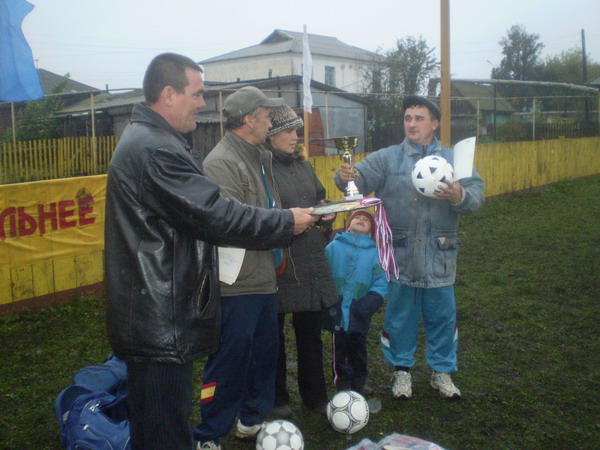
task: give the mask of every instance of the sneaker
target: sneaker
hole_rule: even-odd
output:
[[[221,450],[221,446],[213,441],[207,441],[203,443],[198,442],[197,445],[196,449],[199,450]]]
[[[239,419],[236,427],[235,436],[240,439],[251,439],[256,437],[257,433],[261,430],[265,423],[255,424],[257,425],[247,426],[243,425]]]
[[[457,399],[461,397],[460,391],[454,384],[449,373],[432,372],[432,375],[430,384],[433,389],[438,390],[441,397],[449,399]]]
[[[400,399],[408,399],[412,398],[412,377],[411,373],[402,370],[398,370],[394,372],[392,391],[394,397]]]
[[[273,408],[272,413],[274,415],[280,418],[289,418],[293,416],[293,412],[289,405],[287,404],[282,404],[284,405],[277,406]]]

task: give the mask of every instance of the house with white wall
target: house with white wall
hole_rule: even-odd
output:
[[[245,80],[263,79],[287,76],[302,75],[303,65],[303,33],[276,29],[259,44],[198,62],[204,67],[206,80],[213,82],[233,82]],[[381,59],[380,55],[345,43],[334,37],[308,34],[309,45],[313,64],[312,80],[352,93],[364,92],[363,69],[368,64]]]

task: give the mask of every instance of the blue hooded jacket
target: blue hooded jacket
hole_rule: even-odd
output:
[[[370,236],[349,232],[336,234],[334,239],[326,248],[326,254],[329,260],[336,289],[340,298],[338,303],[328,311],[324,320],[324,328],[333,331],[342,329],[347,332],[356,332],[367,335],[372,315],[379,309],[388,290],[388,284],[385,274],[378,261],[378,254],[374,240]]]

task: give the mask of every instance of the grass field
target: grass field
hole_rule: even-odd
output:
[[[409,401],[393,400],[390,391],[391,371],[384,362],[377,342],[383,316],[382,311],[376,315],[369,339],[370,373],[369,383],[376,389],[374,396],[382,400],[382,411],[371,416],[368,426],[348,439],[332,430],[325,418],[301,407],[295,386],[290,387],[295,422],[304,434],[307,449],[346,449],[366,437],[375,442],[395,431],[426,439],[450,449],[600,449],[600,176],[576,180],[569,180],[541,189],[490,200],[480,213],[462,219],[461,230],[462,244],[456,288],[459,326],[459,371],[453,378],[464,394],[460,401],[443,401],[428,385],[430,370],[425,366],[421,338],[417,368],[413,370],[414,398]],[[69,384],[73,373],[84,366],[100,363],[111,352],[105,339],[103,297],[86,297],[64,306],[0,317],[0,449],[60,449],[53,407],[57,393]],[[251,449],[255,447],[227,436],[222,443],[225,449]],[[290,379],[295,378],[294,347],[289,341]],[[329,337],[324,333],[325,353],[330,352]],[[202,364],[199,360],[196,373],[199,387]],[[196,406],[193,421],[199,418]]]

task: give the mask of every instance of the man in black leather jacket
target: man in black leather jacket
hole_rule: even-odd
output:
[[[112,158],[108,173],[105,224],[105,278],[107,293],[107,325],[109,341],[115,354],[127,362],[130,430],[132,449],[192,449],[192,438],[188,423],[192,401],[192,369],[194,360],[217,350],[220,340],[220,298],[216,250],[212,245],[230,245],[251,249],[270,249],[289,245],[294,234],[299,234],[315,221],[310,209],[272,210],[251,207],[221,196],[218,185],[206,178],[182,134],[194,130],[198,113],[205,105],[203,98],[204,88],[200,67],[188,57],[168,53],[157,56],[150,64],[144,78],[145,103],[135,105],[130,123],[123,134]]]

